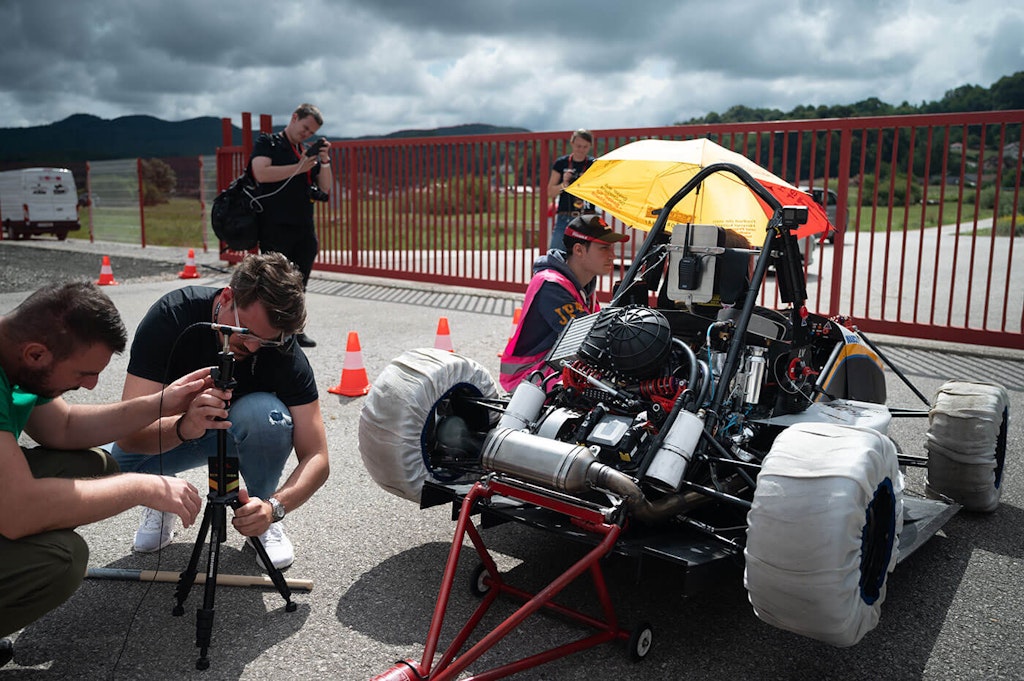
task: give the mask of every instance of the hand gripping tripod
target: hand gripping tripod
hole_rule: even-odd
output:
[[[204,670],[209,667],[208,651],[213,630],[214,606],[220,547],[226,539],[226,511],[228,506],[238,507],[238,458],[226,456],[226,430],[219,430],[217,434],[217,456],[209,458],[209,490],[206,507],[188,567],[180,575],[176,591],[177,604],[172,611],[173,616],[184,615],[184,604],[195,581],[198,564],[208,532],[210,532],[203,606],[197,610],[196,627],[196,645],[201,651],[196,663],[196,669]],[[231,333],[242,329],[223,325],[215,325],[223,336],[223,346],[218,355],[220,364],[211,371],[216,387],[225,390],[234,387],[234,356],[229,347]],[[294,612],[298,607],[291,599],[291,591],[280,570],[273,565],[259,537],[249,537],[251,542],[274,585],[286,602],[285,611]]]

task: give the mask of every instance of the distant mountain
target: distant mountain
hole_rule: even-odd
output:
[[[397,131],[383,136],[365,136],[357,139],[388,139],[422,137],[455,136],[491,134],[525,133],[531,131],[525,128],[518,127],[496,126],[477,123],[431,129],[413,129]]]
[[[186,157],[213,154],[222,141],[221,120],[215,117],[204,117],[178,122],[170,122],[144,115],[127,116],[109,120],[86,114],[75,114],[61,121],[42,126],[21,128],[0,128],[0,167],[6,168],[36,165],[76,166],[87,161],[141,157],[146,158]],[[359,139],[422,137],[529,132],[523,128],[494,126],[477,123],[429,130],[402,130],[382,136],[367,136]],[[241,144],[242,135],[240,127],[233,126],[233,144]]]
[[[63,120],[48,125],[23,128],[0,128],[0,157],[5,165],[66,165],[76,162],[138,157],[168,157],[212,154],[221,143],[221,120],[214,117],[206,117],[177,122],[169,122],[150,116],[127,116],[109,120],[86,114],[75,114]],[[236,129],[235,134],[236,143],[240,143],[242,133]]]

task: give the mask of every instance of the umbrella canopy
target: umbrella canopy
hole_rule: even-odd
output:
[[[824,232],[830,228],[826,213],[810,196],[747,158],[706,139],[680,141],[648,139],[627,144],[596,159],[587,171],[565,190],[571,194],[593,203],[632,227],[648,231],[658,218],[657,213],[677,191],[701,169],[714,163],[731,163],[745,170],[783,204],[808,206],[808,222],[794,232],[799,237]],[[685,223],[712,224],[739,232],[756,244],[763,238],[772,209],[731,172],[714,172],[671,209],[666,227]]]

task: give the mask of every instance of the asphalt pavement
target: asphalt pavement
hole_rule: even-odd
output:
[[[348,332],[358,332],[364,366],[371,381],[404,349],[433,345],[439,318],[447,317],[455,350],[477,360],[496,376],[499,352],[509,334],[516,296],[384,280],[314,273],[308,296],[309,334],[321,343],[307,352],[316,372],[331,455],[331,477],[322,489],[284,522],[297,551],[287,578],[313,580],[313,591],[295,591],[296,612],[286,612],[276,590],[222,586],[217,589],[209,670],[195,671],[195,609],[203,603],[203,586],[194,586],[182,617],[172,617],[175,584],[89,579],[67,603],[16,635],[14,662],[0,670],[2,679],[366,679],[390,669],[398,659],[420,657],[454,529],[448,506],[423,510],[378,488],[363,468],[357,448],[358,413],[365,399],[337,397],[327,391],[341,380]],[[932,396],[945,379],[1000,380],[1011,392],[1011,420],[1002,505],[991,515],[961,513],[892,574],[880,624],[855,647],[839,649],[772,628],[753,616],[738,569],[722,571],[721,579],[690,598],[682,595],[680,570],[662,561],[610,560],[605,568],[615,610],[625,626],[649,621],[655,634],[652,651],[644,662],[630,662],[624,644],[607,644],[516,675],[516,679],[576,680],[591,679],[1024,679],[1024,425],[1024,352],[877,341],[925,395]],[[106,287],[131,331],[158,296],[181,285],[224,286],[229,275],[213,253],[198,254],[200,280],[178,279],[185,251],[102,244],[34,242],[2,246],[4,267],[29,267],[36,281],[70,272],[66,253],[75,253],[98,276],[101,254],[110,254],[119,286]],[[508,580],[528,590],[540,588],[582,554],[583,548],[513,522],[483,532]],[[80,529],[91,548],[90,567],[180,571],[188,564],[197,529],[179,530],[173,543],[159,555],[133,555],[130,544],[140,515],[133,511]],[[586,633],[558,619],[533,617],[483,658],[479,670],[525,656]],[[464,546],[446,629],[465,622],[477,602],[467,589],[476,556]],[[221,552],[220,574],[258,574],[253,553],[231,528]],[[111,401],[119,397],[127,356],[115,357],[94,391],[66,395],[73,402]],[[895,422],[892,434],[906,452],[922,453],[925,422],[918,419]],[[582,579],[567,590],[561,602],[597,613],[591,586]],[[889,372],[890,405],[920,407],[915,395]],[[12,309],[28,292],[7,289],[0,294],[0,315]],[[206,489],[205,469],[185,474],[199,489]],[[910,470],[907,487],[921,490],[922,471]]]

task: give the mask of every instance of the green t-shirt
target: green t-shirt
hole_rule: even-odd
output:
[[[33,409],[37,406],[48,403],[50,399],[41,397],[21,390],[18,386],[12,386],[5,372],[0,368],[0,431],[5,431],[13,433],[15,438],[19,437],[26,424]]]

